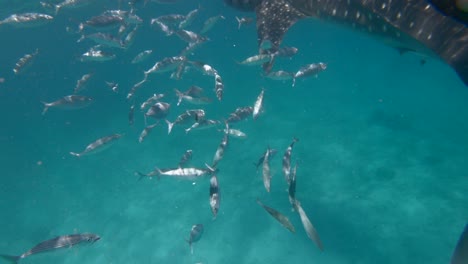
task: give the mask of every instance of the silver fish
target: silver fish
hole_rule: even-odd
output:
[[[266,75],[267,78],[274,80],[290,80],[296,78],[294,77],[295,73],[291,72],[283,71],[284,70],[281,70],[277,71],[271,72]]]
[[[194,168],[183,168],[177,167],[179,168],[175,168],[163,169],[155,168],[153,171],[148,174],[144,174],[140,172],[136,173],[140,176],[140,179],[144,177],[150,177],[157,176],[158,178],[162,176],[177,177],[179,178],[193,180],[200,177],[210,174],[214,172],[211,168],[206,169]]]
[[[285,179],[288,185],[290,184],[290,179],[291,161],[291,157],[292,151],[294,144],[299,140],[295,137],[294,137],[292,142],[288,147],[285,152],[283,156],[282,163],[282,169],[284,176]]]
[[[131,62],[132,64],[136,64],[144,61],[148,59],[152,53],[152,50],[146,50],[141,52],[134,57]]]
[[[211,167],[215,168],[224,155],[224,153],[228,145],[229,141],[229,134],[225,132],[222,140],[216,151],[214,156],[212,165]],[[226,129],[228,132],[229,128],[228,123],[226,123]]]
[[[188,43],[195,43],[204,42],[208,40],[208,38],[195,33],[195,32],[190,31],[186,30],[177,30],[175,33],[180,39]]]
[[[270,148],[271,147],[268,147],[264,155],[264,157],[262,165],[262,177],[264,185],[265,188],[267,192],[270,192],[271,182],[272,175],[271,174],[269,162]]]
[[[32,54],[26,54],[18,60],[14,67],[13,71],[16,75],[20,73],[25,70],[25,68],[29,66],[32,62],[34,58],[38,55],[39,51],[37,48]]]
[[[179,29],[183,29],[190,26],[193,22],[193,21],[199,12],[200,10],[200,8],[190,11],[187,15],[186,15],[184,20],[180,22],[179,27]]]
[[[198,121],[195,123],[190,127],[184,130],[188,133],[192,130],[197,129],[204,129],[213,127],[218,125],[220,122],[216,120],[207,119],[203,119],[199,121]]]
[[[297,166],[297,162],[290,172],[290,181],[288,191],[288,197],[291,204],[294,210],[295,205],[296,197],[295,199],[296,187],[296,178]]]
[[[54,238],[40,243],[35,246],[29,250],[18,256],[4,255],[0,255],[0,257],[12,263],[17,263],[21,260],[31,255],[45,252],[63,248],[69,248],[81,243],[94,243],[100,239],[99,235],[87,233],[82,234],[75,234],[60,236]]]
[[[139,139],[139,143],[142,143],[144,139],[148,136],[151,131],[158,123],[154,123],[156,124],[146,126],[142,131],[140,134]]]
[[[253,56],[252,56],[240,62],[237,63],[239,64],[248,66],[252,66],[261,65],[268,62],[272,61],[272,60],[274,57],[274,55],[270,54],[261,54]]]
[[[134,123],[134,112],[135,106],[136,105],[132,104],[129,110],[128,117],[129,125],[133,125]]]
[[[235,17],[238,23],[238,29],[240,29],[242,25],[246,25],[251,24],[254,20],[253,18],[249,17],[242,17],[240,18],[236,16],[237,17]]]
[[[205,21],[200,32],[201,34],[205,34],[206,33],[213,28],[213,27],[218,21],[226,19],[225,18],[225,17],[221,15],[217,15],[209,18]]]
[[[174,34],[174,31],[166,24],[156,19],[152,19],[151,21],[151,25],[155,25],[159,27],[159,29],[165,33],[167,37],[171,35]]]
[[[220,101],[222,100],[224,92],[224,84],[220,75],[216,74],[215,75],[214,77],[215,81],[215,92],[218,99]]]
[[[119,26],[124,22],[124,18],[122,16],[118,15],[98,15],[100,16],[95,16],[84,22],[79,24],[79,32],[83,31],[85,27],[99,28],[100,29],[107,28],[111,28]]]
[[[298,53],[298,48],[294,47],[280,47],[274,54],[275,56],[286,57],[291,57]]]
[[[192,152],[193,154],[192,150],[186,150],[186,151],[179,162],[178,167],[181,167],[188,163],[192,158]]]
[[[188,44],[181,52],[180,55],[182,56],[186,56],[191,54],[197,49],[205,43],[205,41],[198,41],[189,43]]]
[[[455,249],[453,253],[452,258],[450,264],[464,264],[468,263],[468,224],[467,224],[459,239]]]
[[[165,102],[156,102],[145,114],[145,118],[148,117],[152,117],[156,119],[164,119],[168,115],[170,108],[170,104]]]
[[[220,191],[218,183],[218,179],[217,179],[216,175],[213,174],[210,180],[210,190],[209,188],[210,196],[210,200],[209,198],[210,203],[210,207],[214,217],[215,219],[219,210],[220,204]]]
[[[257,203],[262,207],[274,218],[286,228],[290,231],[290,232],[295,233],[295,228],[287,217],[276,210],[263,204],[259,199],[257,199]]]
[[[61,109],[66,110],[74,110],[83,108],[88,106],[92,103],[93,99],[90,97],[75,95],[68,95],[56,101],[50,103],[44,102],[42,102],[44,106],[42,113],[43,116],[48,110],[48,109],[52,107]]]
[[[85,74],[78,80],[77,81],[74,89],[74,93],[76,94],[85,89],[86,89],[87,81],[88,83],[89,79],[94,75],[91,73],[89,74]]]
[[[175,71],[171,74],[170,78],[172,79],[179,80],[181,79],[183,74],[185,71],[186,65],[186,61],[182,61],[177,67]]]
[[[154,73],[160,73],[170,71],[176,69],[179,65],[181,63],[186,60],[186,57],[182,56],[177,56],[173,57],[167,57],[160,61],[155,63],[153,67],[143,73],[145,74],[145,79],[147,78],[149,74]]]
[[[203,109],[190,109],[192,110],[187,110],[183,113],[178,116],[175,121],[171,123],[170,121],[166,120],[166,122],[168,126],[168,134],[170,134],[172,130],[174,125],[181,124],[191,120],[195,120],[197,122],[201,121],[205,117],[205,113]]]
[[[157,21],[161,22],[165,24],[170,25],[180,24],[186,17],[186,16],[179,14],[170,14],[168,15],[163,15],[151,20],[152,23],[154,23]]]
[[[137,24],[130,32],[129,32],[122,42],[123,46],[123,48],[127,49],[133,44],[136,33],[139,27]]]
[[[317,76],[318,73],[326,69],[327,67],[328,66],[324,63],[320,62],[319,63],[315,63],[306,65],[302,67],[295,73],[294,78],[298,78],[310,76]]]
[[[49,15],[45,14],[37,13],[25,13],[21,14],[14,14],[0,21],[0,26],[6,24],[11,25],[17,27],[34,27],[43,25],[53,20],[53,17]]]
[[[120,39],[108,33],[107,33],[97,32],[99,33],[94,33],[86,36],[84,35],[76,42],[80,42],[85,39],[89,39],[93,41],[97,44],[102,45],[107,47],[118,48],[125,48],[125,43]]]
[[[265,157],[267,153],[266,151],[259,159],[256,164],[255,162],[254,165],[254,167],[255,165],[258,171],[258,167],[263,164]],[[273,157],[274,157],[277,152],[277,151],[278,150],[274,149],[269,148],[268,157],[270,161]]]
[[[57,15],[59,11],[63,8],[67,8],[71,9],[78,8],[88,5],[94,1],[90,0],[64,0],[64,1],[56,5],[55,6],[55,14]]]
[[[85,155],[88,155],[96,153],[105,149],[109,147],[119,139],[123,136],[120,134],[114,134],[112,135],[103,137],[89,144],[85,149],[85,150],[80,153],[72,152],[70,152],[70,154],[77,157],[81,157]]]
[[[253,119],[255,120],[257,119],[259,115],[263,105],[264,89],[263,87],[254,104],[252,115],[253,113]]]
[[[201,72],[205,75],[211,76],[215,77],[215,76],[219,75],[217,70],[211,66],[202,62],[198,61],[189,61],[188,63],[192,65],[192,67],[193,67]]]
[[[187,102],[195,105],[199,105],[208,104],[212,102],[212,100],[211,99],[206,97],[192,96],[185,93],[180,92],[178,89],[174,89],[178,98],[177,106],[179,106],[182,101],[186,101]]]
[[[126,98],[129,100],[135,95],[136,91],[142,87],[142,85],[148,80],[145,78],[139,82],[135,84],[134,85],[130,90],[129,93],[128,93]]]
[[[193,225],[190,232],[189,238],[190,239],[186,240],[189,244],[191,250],[191,254],[193,254],[193,243],[199,241],[204,231],[204,227],[203,224],[195,224],[197,225]]]
[[[321,241],[315,228],[312,224],[305,212],[301,206],[300,202],[296,199],[295,202],[295,208],[298,213],[299,213],[301,221],[308,237],[318,246],[320,250],[323,250],[323,246]]]
[[[145,110],[147,106],[154,104],[155,102],[159,100],[165,96],[164,94],[152,94],[154,95],[150,97],[140,105],[140,110],[143,111]]]
[[[99,49],[99,47],[91,47],[87,52],[83,53],[80,57],[80,61],[85,62],[93,61],[100,62],[108,61],[112,60],[116,58],[116,55],[112,53],[106,52]]]
[[[232,113],[231,113],[227,119],[227,122],[230,123],[238,122],[245,119],[250,116],[253,112],[253,107],[239,107]]]
[[[228,134],[234,137],[241,138],[245,138],[248,136],[245,133],[240,130],[236,129],[228,128],[230,129],[226,129],[222,130],[223,132]]]

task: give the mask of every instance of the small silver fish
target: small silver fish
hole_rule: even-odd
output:
[[[211,66],[203,62],[197,61],[188,61],[188,62],[192,67],[201,72],[205,75],[211,76],[215,77],[215,76],[219,75],[217,70]]]
[[[63,8],[67,8],[72,9],[79,8],[88,5],[94,1],[92,0],[64,0],[64,1],[56,5],[55,6],[55,14],[57,15],[59,11]]]
[[[152,50],[147,50],[143,51],[138,54],[132,59],[131,63],[134,64],[140,63],[148,59],[152,53]]]
[[[290,172],[290,181],[288,191],[288,197],[291,204],[294,210],[296,200],[295,196],[296,190],[296,178],[297,166],[297,162]]]
[[[12,263],[17,263],[21,260],[31,255],[45,252],[63,248],[68,248],[72,247],[81,243],[94,243],[100,239],[99,235],[87,233],[82,234],[75,234],[60,236],[54,238],[40,243],[35,246],[29,250],[18,256],[6,255],[0,255],[0,257]]]
[[[319,247],[319,249],[323,251],[323,246],[321,241],[315,228],[312,224],[305,212],[301,206],[300,202],[296,199],[295,202],[295,208],[298,213],[299,213],[301,221],[308,237]]]
[[[187,110],[183,113],[178,116],[175,121],[171,123],[170,121],[166,120],[166,122],[168,126],[168,134],[170,134],[172,130],[174,125],[178,124],[182,124],[186,122],[191,120],[195,120],[196,122],[200,121],[205,117],[205,113],[203,109],[190,109],[192,110]]]
[[[213,28],[213,27],[218,21],[226,19],[225,18],[225,17],[221,15],[217,15],[209,18],[205,21],[202,28],[200,32],[201,34],[205,34],[206,33]]]
[[[145,80],[149,74],[154,73],[160,73],[170,71],[176,69],[179,65],[181,63],[186,60],[186,57],[182,56],[177,56],[173,57],[167,57],[160,61],[155,63],[153,67],[148,70],[144,72],[145,76]]]
[[[99,49],[100,48],[96,46],[91,48],[80,56],[80,61],[83,62],[88,62],[92,61],[99,62],[109,61],[115,59],[116,55],[112,53],[106,52],[103,51]]]
[[[216,175],[213,174],[210,180],[210,190],[209,188],[210,195],[210,199],[209,199],[211,211],[213,211],[212,212],[215,219],[219,210],[220,204],[220,191],[218,183],[218,179],[217,179]]]
[[[207,37],[199,35],[194,32],[186,30],[179,30],[175,32],[175,36],[176,35],[182,40],[188,43],[198,43],[207,41],[208,39]]]
[[[272,61],[272,60],[274,57],[274,55],[270,54],[261,54],[253,56],[252,56],[240,62],[237,63],[239,64],[248,66],[252,66],[261,65],[268,62]]]
[[[140,176],[140,180],[143,177],[151,177],[155,176],[159,177],[164,176],[175,177],[183,179],[193,180],[200,177],[204,176],[208,174],[212,174],[214,171],[210,168],[206,169],[194,168],[183,168],[177,167],[179,168],[162,169],[156,168],[151,172],[148,174],[144,174],[140,172],[136,172]]]
[[[218,125],[220,122],[216,120],[207,119],[203,119],[199,121],[198,121],[195,123],[190,127],[184,130],[188,133],[192,130],[197,129],[202,129],[211,128]]]
[[[155,102],[159,100],[165,96],[164,94],[152,94],[154,95],[150,97],[140,105],[140,110],[143,111],[145,110],[147,106],[154,104]]]
[[[128,93],[126,98],[129,100],[133,97],[137,90],[141,88],[142,86],[147,80],[145,77],[144,79],[139,82],[135,84],[134,85],[130,90],[129,93]]]
[[[170,35],[174,34],[174,31],[166,24],[161,21],[160,21],[156,19],[152,19],[151,21],[151,25],[155,25],[158,26],[160,30],[166,34],[166,36],[170,36]]]
[[[264,157],[262,165],[262,177],[264,185],[265,188],[267,192],[270,192],[271,182],[271,178],[272,178],[270,169],[269,160],[270,151],[270,147],[268,147],[264,155]]]
[[[185,93],[181,92],[177,89],[174,89],[178,98],[177,106],[179,106],[183,100],[184,101],[196,105],[202,105],[211,103],[212,101],[210,98],[204,97],[195,96],[189,95]]]
[[[23,13],[21,14],[14,14],[0,21],[0,26],[4,24],[11,25],[17,27],[34,27],[41,26],[48,23],[53,20],[53,17],[49,15],[45,14],[37,13]]]
[[[233,113],[231,113],[227,119],[227,122],[230,123],[238,122],[245,119],[250,116],[253,112],[253,107],[249,107],[240,107],[236,109]]]
[[[99,33],[94,33],[86,36],[84,35],[76,42],[80,42],[85,39],[89,39],[96,43],[97,44],[102,45],[107,47],[118,48],[125,48],[125,43],[120,39],[108,33],[98,32]]]
[[[158,123],[154,123],[156,124],[146,126],[142,131],[140,134],[139,139],[139,143],[142,143],[144,139],[148,136],[151,131]]]
[[[118,15],[97,15],[99,16],[95,16],[84,22],[79,24],[79,32],[83,31],[85,27],[90,27],[94,28],[101,29],[113,28],[119,26],[124,22],[124,18],[122,16]]]
[[[225,132],[222,140],[216,151],[214,156],[212,165],[211,167],[215,168],[224,155],[224,153],[228,145],[229,141],[229,134]],[[228,123],[226,121],[226,131],[230,130],[229,129]]]
[[[170,25],[180,24],[186,17],[185,15],[177,14],[170,14],[168,15],[163,15],[151,20],[152,23],[154,23],[157,21],[161,22],[165,24]]]
[[[32,54],[26,54],[18,60],[14,67],[13,72],[17,75],[23,71],[29,66],[30,66],[34,58],[38,55],[39,51],[37,48]]]
[[[86,89],[87,81],[88,83],[89,79],[94,75],[91,73],[87,74],[85,74],[78,80],[77,81],[74,90],[75,95],[76,94],[85,89]]]
[[[186,151],[182,157],[181,158],[179,162],[178,167],[181,167],[188,163],[192,158],[192,155],[193,151],[191,150],[186,150]]]
[[[181,79],[183,74],[185,71],[186,65],[186,61],[182,61],[177,67],[175,71],[171,74],[170,78],[172,79],[179,80]]]
[[[242,25],[246,25],[251,24],[254,20],[253,18],[247,17],[242,17],[240,18],[236,16],[237,17],[235,17],[238,23],[238,29],[240,29]]]
[[[266,154],[266,151],[259,159],[256,164],[255,162],[254,165],[254,167],[255,165],[258,171],[259,166],[263,164]],[[275,149],[271,149],[270,147],[268,155],[269,160],[270,160],[274,157],[277,152],[277,150]]]
[[[287,217],[276,210],[263,204],[259,199],[257,199],[257,203],[262,207],[272,216],[286,228],[293,233],[295,233],[295,228]]]
[[[170,108],[170,104],[165,102],[158,102],[151,106],[145,114],[145,120],[147,117],[151,117],[157,119],[164,119],[168,115]]]
[[[134,124],[134,112],[135,106],[136,105],[132,104],[129,110],[128,117],[129,124],[130,126]]]
[[[263,105],[264,89],[263,87],[254,104],[252,115],[253,113],[253,119],[255,120],[257,119],[259,115]]]
[[[43,116],[48,110],[48,109],[52,107],[65,110],[74,110],[83,108],[88,106],[92,103],[93,99],[94,98],[84,96],[74,95],[68,95],[56,101],[50,103],[44,102],[42,102],[44,106],[42,113]]]
[[[306,65],[302,67],[296,72],[294,77],[297,78],[305,77],[310,76],[317,76],[320,72],[325,70],[326,68],[327,70],[327,64],[320,62],[319,63],[315,63]]]
[[[193,243],[199,241],[204,231],[204,227],[203,224],[195,224],[197,225],[193,225],[190,232],[189,238],[190,239],[186,240],[189,244],[191,250],[191,254],[193,254]]]
[[[227,133],[232,136],[238,138],[245,138],[248,136],[245,133],[240,130],[236,129],[229,128],[228,130],[224,129],[225,130],[221,130],[225,133]]]
[[[200,8],[198,8],[191,11],[186,15],[184,20],[180,22],[179,27],[179,29],[183,29],[190,26],[193,22],[193,21],[199,12],[200,10]]]
[[[288,147],[285,152],[283,156],[282,163],[282,169],[284,176],[285,179],[288,185],[290,184],[290,180],[291,162],[291,157],[292,151],[294,144],[299,140],[295,137],[294,137],[292,142]]]
[[[127,49],[133,44],[136,33],[139,27],[139,25],[137,25],[129,32],[122,42],[123,46],[123,48]]]
[[[77,157],[81,157],[85,155],[88,155],[96,153],[105,149],[109,147],[119,139],[123,136],[120,134],[114,134],[112,135],[103,137],[89,144],[88,145],[85,149],[85,150],[79,153],[74,152],[70,152],[70,154]]]
[[[298,48],[294,47],[281,47],[276,51],[274,55],[276,56],[285,57],[291,57],[298,53]]]
[[[291,72],[283,71],[284,70],[281,70],[277,71],[271,72],[266,75],[267,78],[274,80],[289,80],[294,79],[294,77],[295,73]]]
[[[218,99],[220,101],[222,100],[224,92],[224,84],[220,75],[216,74],[215,75],[215,92]]]

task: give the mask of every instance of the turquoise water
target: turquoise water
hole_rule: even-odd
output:
[[[108,9],[127,8],[127,4],[104,1],[81,8],[60,12],[50,24],[36,28],[18,29],[1,25],[0,78],[6,78],[0,85],[0,107],[3,118],[0,134],[2,181],[0,185],[0,253],[18,255],[44,240],[63,234],[90,232],[100,235],[102,239],[95,244],[25,258],[21,263],[307,263],[352,264],[383,263],[448,263],[460,233],[468,218],[468,111],[466,107],[468,91],[450,67],[432,58],[422,67],[416,54],[403,55],[363,34],[338,26],[312,20],[298,22],[284,38],[285,45],[298,47],[299,53],[291,59],[276,60],[277,69],[295,70],[305,64],[323,61],[329,67],[317,77],[298,80],[294,88],[289,81],[272,81],[262,77],[260,68],[242,66],[234,63],[257,53],[255,25],[245,26],[238,31],[235,16],[250,16],[227,7],[219,1],[204,0],[171,5],[146,4],[138,7],[137,13],[144,21],[136,36],[135,43],[126,51],[117,51],[117,60],[101,63],[81,63],[76,58],[91,46],[90,42],[75,43],[79,36],[64,30]],[[138,180],[135,171],[149,172],[156,166],[161,168],[174,167],[187,148],[193,150],[192,166],[199,167],[211,162],[223,135],[215,129],[195,131],[187,134],[178,126],[169,136],[164,123],[154,129],[142,144],[138,143],[138,136],[145,125],[142,113],[136,110],[135,125],[129,126],[127,117],[130,104],[125,98],[129,89],[144,76],[142,72],[164,57],[177,55],[186,45],[181,40],[150,28],[149,19],[165,14],[176,13],[185,14],[199,6],[204,7],[190,29],[197,31],[206,18],[220,14],[226,17],[207,34],[211,40],[191,55],[190,59],[204,61],[217,69],[223,78],[225,88],[224,99],[203,107],[210,119],[225,119],[236,107],[252,105],[261,89],[265,88],[264,113],[255,121],[251,119],[232,125],[248,134],[247,139],[231,138],[217,174],[221,190],[221,204],[218,216],[214,221],[209,205],[209,177],[191,181],[167,178]],[[170,73],[156,74],[137,92],[136,100],[138,104],[155,92],[167,94],[165,101],[172,104],[169,120],[173,120],[187,108],[197,108],[184,103],[177,108],[173,88],[186,89],[191,85],[202,86],[209,97],[215,99],[213,78],[189,71],[180,81],[169,79]],[[297,213],[291,211],[281,168],[281,157],[294,136],[300,139],[293,149],[292,162],[298,162],[296,195],[317,230],[324,245],[323,253],[307,238]],[[95,73],[83,95],[95,97],[95,104],[75,112],[52,109],[43,117],[41,101],[52,101],[72,93],[77,79],[89,72]],[[270,163],[273,173],[271,193],[265,192],[261,175],[252,164],[263,154],[268,145],[280,151]],[[69,151],[81,151],[89,142],[114,133],[124,133],[124,137],[107,150],[81,158],[70,156]],[[290,233],[272,218],[255,202],[256,198],[286,215],[297,229],[295,234]],[[18,59],[37,48],[41,51],[30,67],[17,77],[11,71]],[[192,225],[203,223],[206,230],[191,255],[186,241]],[[41,10],[39,5],[2,3],[2,18],[14,12]],[[153,56],[141,65],[129,64],[134,56],[144,49],[153,49]],[[116,94],[107,88],[104,81],[118,81],[121,91]]]

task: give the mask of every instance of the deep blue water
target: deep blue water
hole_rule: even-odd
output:
[[[78,23],[109,9],[129,9],[125,3],[102,1],[78,9],[62,10],[50,24],[35,28],[16,28],[5,25],[0,26],[1,41],[0,58],[0,109],[3,114],[0,136],[0,166],[2,173],[0,188],[0,253],[19,255],[41,241],[63,234],[90,232],[98,234],[103,238],[93,245],[29,257],[21,263],[323,263],[331,264],[448,263],[459,235],[468,218],[468,109],[468,90],[449,66],[435,59],[429,59],[425,65],[419,65],[420,57],[413,54],[400,55],[397,51],[363,34],[340,26],[313,20],[300,21],[285,36],[284,45],[298,47],[299,53],[291,59],[278,59],[275,67],[292,71],[307,63],[325,62],[329,67],[316,78],[299,79],[293,88],[290,81],[274,81],[263,78],[259,67],[247,67],[235,63],[258,52],[255,24],[244,26],[238,31],[235,16],[254,16],[227,8],[220,0],[186,1],[174,5],[138,4],[136,13],[145,21],[137,32],[134,44],[127,50],[115,50],[118,59],[104,63],[78,61],[77,57],[93,45],[88,41],[77,43],[79,35],[67,33],[66,27],[76,28]],[[261,88],[265,88],[264,112],[256,121],[249,119],[232,126],[249,134],[246,139],[231,138],[217,174],[221,190],[221,205],[218,217],[214,221],[209,205],[209,176],[194,181],[167,178],[138,180],[135,171],[149,172],[156,166],[161,168],[174,167],[187,148],[194,150],[191,166],[204,167],[204,163],[210,163],[223,135],[216,128],[186,133],[178,126],[169,136],[164,121],[140,144],[137,137],[145,126],[142,112],[136,110],[134,126],[129,126],[127,117],[130,103],[124,98],[132,86],[143,78],[143,71],[165,57],[178,55],[186,44],[175,36],[168,37],[149,26],[149,19],[173,13],[186,14],[200,5],[203,9],[189,29],[197,31],[208,17],[221,14],[226,17],[207,34],[211,40],[191,55],[189,59],[204,61],[218,70],[225,84],[224,98],[220,103],[213,92],[214,78],[190,71],[180,80],[171,80],[168,73],[156,74],[135,94],[138,105],[153,93],[166,93],[165,101],[172,104],[168,120],[173,120],[187,108],[199,108],[184,103],[177,108],[174,88],[185,90],[192,85],[202,86],[214,103],[203,107],[210,119],[224,119],[239,106],[252,106]],[[317,230],[324,245],[323,253],[306,236],[297,213],[291,210],[281,169],[281,157],[294,136],[300,139],[293,149],[292,162],[298,162],[296,195]],[[71,93],[81,75],[94,72],[85,94],[96,99],[90,107],[74,111],[51,109],[43,117],[41,101],[52,101]],[[261,174],[252,165],[269,146],[279,150],[271,162],[273,175],[271,193],[264,191]],[[106,151],[79,158],[71,156],[70,151],[81,151],[95,139],[120,132],[125,136]],[[255,202],[257,198],[286,215],[297,229],[295,234],[290,233],[272,218]],[[2,19],[15,12],[44,11],[32,1],[2,3]],[[206,230],[191,255],[186,241],[192,224],[203,223]],[[38,48],[40,52],[29,68],[18,76],[11,71],[18,59]],[[152,57],[141,64],[129,64],[135,55],[146,49],[153,49]],[[106,87],[105,81],[119,82],[120,92],[115,94]]]

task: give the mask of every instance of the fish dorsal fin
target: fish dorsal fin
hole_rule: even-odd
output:
[[[290,27],[300,19],[306,16],[293,7],[284,0],[264,0],[256,10],[257,18],[257,28],[258,40],[260,49],[259,53],[263,54],[267,53],[272,54],[276,52],[285,34]],[[267,72],[272,68],[273,60],[264,64],[264,68]]]

